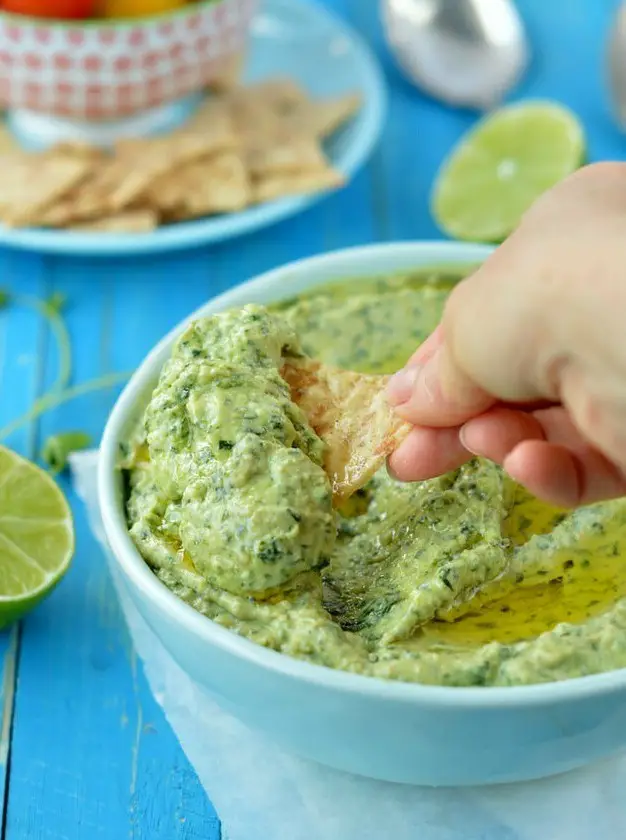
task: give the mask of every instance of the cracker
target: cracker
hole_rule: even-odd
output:
[[[67,226],[76,218],[81,218],[74,213],[77,191],[72,190],[49,206],[41,209],[34,217],[33,224],[43,227],[60,228]]]
[[[69,191],[88,175],[92,168],[92,162],[83,158],[57,154],[29,155],[25,153],[15,153],[3,156],[0,160],[0,219],[6,224],[12,226],[26,226],[36,223],[38,214],[60,197]]]
[[[289,111],[299,104],[309,101],[309,97],[306,91],[293,79],[286,77],[272,77],[256,83],[234,89],[230,93],[230,100],[235,110],[239,107],[255,103],[259,103],[265,108],[279,115]]]
[[[218,150],[221,139],[216,143],[214,136],[180,131],[168,136],[145,139],[129,140],[122,141],[116,145],[115,169],[108,174],[113,182],[107,201],[108,208],[112,211],[118,211],[125,208],[142,197],[154,180],[184,164],[200,158]]]
[[[0,126],[0,155],[3,155],[15,152],[19,152],[20,147],[16,139],[5,123],[1,121]]]
[[[110,214],[109,199],[111,192],[119,182],[120,174],[119,162],[111,157],[100,160],[92,169],[90,175],[75,188],[69,191],[47,207],[38,216],[36,220],[37,224],[48,227],[64,227],[72,224],[90,220]]]
[[[84,159],[93,162],[99,162],[107,156],[104,150],[79,141],[68,141],[59,143],[43,154],[54,155],[62,155]]]
[[[235,129],[244,147],[249,148],[267,145],[266,139],[273,140],[280,131],[286,115],[290,114],[296,107],[307,102],[308,97],[304,90],[295,82],[289,79],[274,78],[252,85],[235,89],[223,99],[229,108]]]
[[[300,195],[337,189],[345,184],[345,179],[343,175],[330,167],[309,171],[271,175],[263,177],[254,182],[252,191],[253,199],[256,203],[260,203],[274,200],[291,195]]]
[[[184,127],[166,136],[123,140],[110,152],[76,141],[64,142],[42,153],[21,152],[9,131],[0,125],[0,220],[15,226],[43,225],[47,227],[89,229],[123,229],[124,225],[144,227],[158,222],[240,211],[251,204],[274,200],[280,197],[329,190],[342,186],[345,178],[330,166],[319,143],[359,108],[359,97],[350,95],[331,100],[312,100],[300,84],[289,78],[270,78],[253,85],[232,87],[234,76],[215,82],[221,94],[208,97]],[[231,69],[235,73],[238,58],[234,56]]]
[[[232,55],[227,59],[221,63],[219,73],[209,82],[208,87],[209,91],[221,92],[230,91],[239,84],[245,61],[245,55],[243,52]]]
[[[184,128],[184,134],[199,134],[210,144],[209,153],[236,149],[240,143],[236,133],[230,108],[223,99],[215,97],[207,97],[200,105],[186,124]]]
[[[246,169],[240,156],[233,151],[187,164],[156,180],[152,185],[146,195],[148,202],[168,218],[179,220],[213,214],[239,211],[249,206],[251,198],[251,187]]]
[[[266,144],[260,145],[247,151],[246,162],[251,174],[256,177],[294,173],[299,173],[306,171],[325,170],[328,165],[325,157],[318,143],[314,138],[294,135],[290,137],[276,138],[275,142],[270,141]]]
[[[261,102],[255,101],[242,101],[231,106],[231,119],[241,147],[245,149],[253,149],[259,146],[266,146],[278,134],[280,123],[276,115]]]
[[[280,372],[290,388],[292,400],[303,410],[311,426],[327,446],[324,467],[331,481],[334,503],[338,504],[366,484],[410,431],[411,426],[397,417],[385,399],[385,390],[389,377],[363,374],[330,367],[310,359],[286,359]]]
[[[128,233],[126,234],[149,232],[157,227],[159,220],[157,213],[153,210],[146,208],[136,208],[138,209],[125,211],[88,222],[79,223],[70,225],[69,229],[82,232]]]
[[[83,182],[76,190],[66,193],[59,201],[48,207],[35,221],[40,225],[54,227],[63,227],[117,214],[124,210],[130,209],[152,190],[154,185],[169,174],[175,180],[173,173],[180,170],[182,166],[199,159],[217,148],[233,147],[233,131],[227,128],[228,123],[223,123],[218,131],[197,132],[182,131],[168,136],[138,140],[125,140],[116,145],[115,156],[103,158],[93,169],[91,177]],[[241,209],[241,199],[234,196],[232,190],[229,197],[224,197],[225,188],[218,193],[220,201],[213,212],[222,212]],[[184,188],[197,188],[197,182],[187,177]],[[158,208],[162,203],[149,199],[146,203]],[[250,202],[250,194],[246,179],[246,204]],[[226,180],[222,167],[220,171],[223,187]],[[208,111],[199,116],[201,120],[208,119]],[[221,209],[224,203],[227,210]]]
[[[298,104],[287,117],[289,124],[293,130],[321,139],[325,139],[331,135],[357,112],[361,106],[361,97],[356,94],[348,94],[337,98],[325,100],[309,100]]]

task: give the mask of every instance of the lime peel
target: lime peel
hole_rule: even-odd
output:
[[[0,628],[15,621],[39,603],[57,585],[68,569],[74,552],[74,530],[70,508],[61,490],[50,476],[36,465],[4,447],[0,446]]]
[[[577,169],[585,159],[585,140],[582,126],[575,114],[558,103],[546,101],[527,101],[504,107],[485,117],[462,138],[442,165],[432,190],[431,207],[437,223],[448,234],[458,239],[488,242],[500,242],[514,230],[524,213],[540,195]]]

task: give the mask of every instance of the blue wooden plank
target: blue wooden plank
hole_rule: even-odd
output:
[[[296,218],[284,222],[263,233],[259,233],[246,239],[245,245],[239,248],[225,245],[215,249],[207,266],[208,287],[205,299],[257,275],[291,261],[319,254],[333,249],[347,247],[370,241],[374,234],[373,219],[371,211],[370,173],[368,169],[355,178],[354,182],[341,192],[330,196],[322,202]]]
[[[41,323],[29,311],[11,306],[0,313],[0,427],[29,406],[36,395],[40,371],[37,360],[44,334]],[[10,759],[10,740],[13,720],[14,700],[19,648],[19,629],[15,627],[0,632],[0,825],[4,825],[5,818],[4,807],[8,794]],[[2,291],[40,295],[43,289],[42,260],[35,256],[0,252],[0,280]],[[33,437],[28,424],[5,442],[23,454],[31,454],[33,450]]]
[[[216,839],[218,832],[215,814],[149,690],[130,647],[101,556],[80,509],[75,505],[78,542],[77,558],[71,573],[46,604],[25,622],[22,637],[6,827],[8,840],[127,836],[158,840],[189,838]],[[428,211],[428,193],[438,165],[458,136],[475,118],[470,112],[450,110],[415,91],[401,79],[382,46],[376,5],[352,0],[335,0],[331,5],[360,29],[380,51],[391,85],[390,110],[382,145],[371,166],[348,188],[298,217],[244,239],[207,251],[125,262],[49,261],[48,286],[68,291],[71,305],[68,315],[78,350],[76,381],[82,381],[105,370],[133,368],[157,339],[186,314],[214,294],[257,273],[301,256],[380,238],[407,238],[439,235]],[[600,52],[609,8],[591,9],[585,0],[572,0],[567,9],[554,9],[538,0],[520,0],[539,59],[520,92],[560,97],[582,114],[589,130],[591,157],[623,157],[624,141],[609,120],[601,80]],[[7,322],[6,348],[12,363],[9,379],[3,382],[0,418],[6,419],[24,409],[35,395],[36,360],[47,353],[37,319],[16,311]],[[57,411],[41,423],[38,431],[23,429],[10,443],[30,455],[46,433],[78,426],[98,435],[114,394],[94,395]],[[9,255],[1,262],[3,282],[42,293],[41,262],[31,256]],[[3,696],[6,722],[15,685],[6,658],[7,645],[15,654],[18,636],[0,636],[0,657],[9,689]],[[46,381],[54,374],[48,365]],[[583,63],[590,72],[578,72]]]
[[[450,108],[419,92],[401,76],[383,40],[377,4],[348,0],[360,29],[377,49],[393,92],[383,138],[382,153],[374,161],[377,221],[385,239],[399,239],[443,237],[430,214],[429,199],[434,177],[441,163],[459,137],[475,122],[478,114],[464,109]],[[518,6],[527,25],[534,57],[529,71],[519,88],[511,92],[509,99],[528,97],[554,98],[572,107],[584,122],[589,141],[589,160],[623,159],[626,149],[624,138],[609,116],[604,57],[603,53],[612,12],[617,6],[617,0],[591,5],[585,0],[571,0],[566,4],[548,4],[539,0],[519,0]]]
[[[2,326],[2,345],[0,364],[0,428],[14,418],[21,415],[29,409],[37,395],[40,386],[43,367],[42,360],[45,352],[46,326],[28,307],[10,305],[0,312],[0,322]],[[8,252],[0,252],[0,289],[12,293],[39,298],[45,296],[44,261],[35,255]],[[2,443],[29,457],[33,454],[35,444],[32,424],[27,424]]]
[[[9,761],[15,679],[15,667],[17,647],[17,637],[16,632],[9,632],[0,633],[0,826],[4,825],[4,806],[8,791]],[[6,357],[5,351],[6,339],[6,316],[0,319],[0,378],[2,373]]]
[[[161,839],[190,836],[189,822],[181,819],[193,783],[205,807],[193,803],[199,831],[209,840],[217,836],[217,820],[161,712],[148,689],[132,652],[102,555],[91,534],[82,509],[65,483],[76,518],[77,554],[70,573],[49,600],[24,622],[12,752],[12,771],[6,822],[8,840],[20,838],[137,837]],[[151,272],[132,271],[128,274],[148,280],[135,286],[140,291],[135,300],[130,288],[120,298],[120,308],[134,314],[121,333],[110,334],[114,285],[124,288],[124,269],[111,275],[111,266],[52,262],[48,277],[50,287],[68,294],[67,318],[75,347],[75,381],[84,381],[103,372],[110,365],[112,343],[123,348],[118,358],[122,366],[134,365],[143,351],[142,329],[152,297]],[[98,393],[62,407],[42,419],[37,442],[53,431],[79,427],[98,437],[114,394]],[[48,365],[45,378],[49,384],[55,373]],[[157,303],[162,311],[167,309],[162,300]]]
[[[10,746],[12,729],[16,670],[19,639],[17,626],[0,634],[0,828],[4,823],[4,806],[8,795]]]
[[[430,214],[429,197],[433,176],[453,142],[471,123],[474,117],[471,113],[446,107],[416,90],[400,73],[384,41],[379,14],[379,4],[348,0],[352,16],[358,29],[375,49],[385,72],[390,91],[389,108],[380,148],[373,161],[374,213],[380,238],[390,240],[425,238],[440,238],[440,234]]]

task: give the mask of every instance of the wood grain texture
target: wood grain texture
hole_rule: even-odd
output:
[[[28,409],[37,394],[42,373],[40,354],[45,338],[45,326],[27,310],[21,307],[9,305],[0,312],[0,427]],[[14,717],[16,684],[20,638],[19,627],[0,630],[0,824],[4,829],[7,817],[5,806],[8,801],[11,752],[11,737]],[[7,292],[16,291],[29,295],[40,296],[44,293],[45,283],[43,267],[40,258],[29,255],[6,254],[1,258],[0,289]],[[6,442],[22,453],[30,456],[34,453],[35,441],[28,423]]]
[[[15,627],[3,633],[0,639],[0,780],[0,826],[4,826],[5,808],[5,803],[8,796],[10,769],[10,749],[12,730],[14,703],[16,669],[19,641],[19,629]]]
[[[199,836],[212,840],[218,836],[217,818],[149,689],[129,643],[102,554],[91,535],[81,507],[66,486],[75,515],[78,550],[71,571],[49,600],[23,623],[19,686],[16,693],[11,778],[6,824],[8,838],[136,837],[159,840]],[[176,295],[177,305],[163,305],[171,289],[171,276],[163,270],[156,276],[154,266],[146,274],[125,266],[74,264],[69,272],[53,261],[46,273],[49,289],[68,295],[67,320],[76,349],[74,380],[82,382],[107,370],[134,367],[157,337],[180,315],[206,293],[192,284]],[[115,393],[102,392],[64,406],[44,417],[32,435],[37,447],[50,432],[79,428],[98,438]],[[53,354],[45,353],[44,383],[50,383],[55,375]],[[114,301],[119,301],[120,320],[113,318]],[[152,316],[151,305],[159,306],[163,317]]]
[[[0,721],[0,810],[3,786],[7,788],[4,840],[64,840],[140,838],[144,840],[219,840],[219,823],[212,807],[147,686],[128,640],[100,550],[90,533],[81,507],[67,487],[76,517],[77,552],[73,568],[54,594],[16,631],[0,633]],[[428,211],[428,196],[436,169],[455,141],[475,117],[470,112],[450,110],[414,90],[400,76],[382,43],[376,3],[360,0],[327,0],[327,4],[349,21],[376,47],[389,81],[390,107],[382,142],[368,167],[346,188],[297,217],[237,241],[190,253],[124,261],[67,260],[0,251],[0,285],[41,296],[59,289],[69,296],[68,318],[76,351],[75,383],[110,370],[126,370],[137,365],[156,340],[193,309],[224,289],[287,261],[331,249],[383,239],[429,238],[439,236]],[[556,97],[575,109],[587,125],[590,159],[625,157],[626,141],[608,119],[601,52],[613,3],[589,4],[588,0],[572,0],[567,4],[519,0],[537,59],[517,95]],[[49,337],[36,317],[18,308],[0,314],[0,425],[24,411],[54,374],[55,359]],[[115,394],[103,392],[66,405],[16,433],[9,442],[16,450],[32,456],[48,433],[80,428],[98,437]],[[7,741],[12,716],[12,742]]]

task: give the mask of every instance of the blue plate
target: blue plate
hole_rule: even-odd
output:
[[[352,91],[361,92],[364,105],[353,120],[331,138],[326,147],[332,164],[347,176],[352,176],[367,159],[380,133],[385,111],[386,95],[381,73],[371,51],[354,31],[329,12],[306,0],[264,0],[252,30],[249,55],[245,74],[246,82],[273,75],[288,76],[300,82],[312,95],[329,97]],[[81,233],[69,231],[37,229],[10,229],[0,225],[0,244],[43,252],[72,255],[111,256],[148,254],[198,246],[230,239],[266,226],[299,212],[321,199],[323,193],[288,198],[257,206],[239,213],[167,225],[151,233],[139,234]]]

